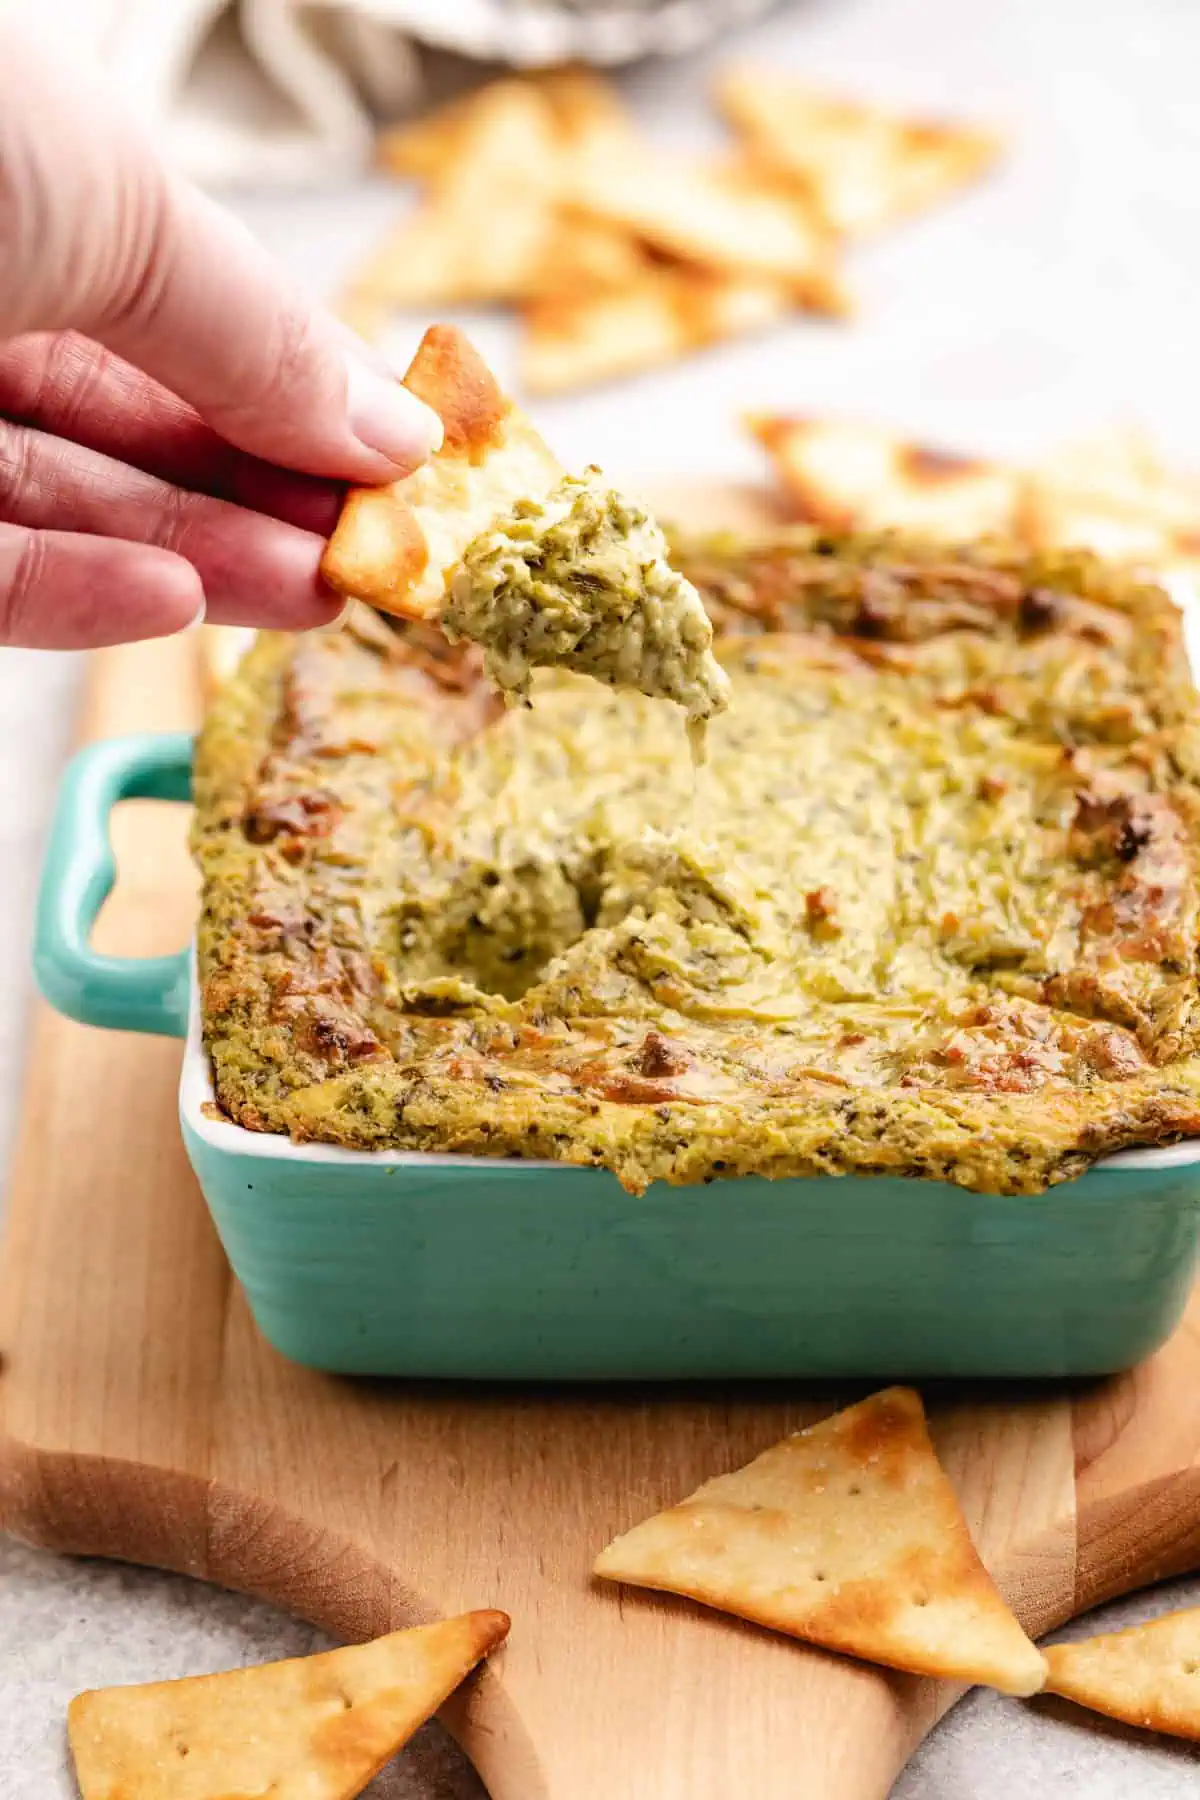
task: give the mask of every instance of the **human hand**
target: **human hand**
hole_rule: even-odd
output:
[[[107,96],[26,33],[0,23],[0,643],[73,649],[174,633],[206,612],[214,622],[300,629],[332,621],[341,603],[322,585],[317,566],[346,482],[375,483],[409,472],[440,443],[441,421],[394,380],[365,344],[299,297],[238,222],[168,172]]]

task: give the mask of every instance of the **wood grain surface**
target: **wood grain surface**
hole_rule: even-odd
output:
[[[0,1522],[37,1545],[162,1565],[262,1596],[349,1639],[472,1606],[501,1605],[515,1620],[510,1642],[446,1714],[496,1800],[787,1800],[878,1800],[954,1694],[948,1688],[855,1665],[677,1601],[593,1584],[590,1560],[611,1535],[845,1398],[795,1387],[573,1390],[350,1382],[291,1367],[260,1341],[227,1269],[181,1147],[176,1114],[178,1044],[91,1031],[38,1010],[0,1286]],[[1098,1600],[1200,1562],[1200,1306],[1168,1347],[1134,1375],[1086,1389],[929,1395],[935,1437],[985,1559],[1029,1628],[1038,1633]],[[184,809],[140,802],[121,809],[116,833],[121,879],[96,936],[104,949],[142,956],[181,944],[189,932],[196,892],[184,849]],[[102,653],[96,660],[84,736],[186,724],[198,707],[194,644],[180,640]]]

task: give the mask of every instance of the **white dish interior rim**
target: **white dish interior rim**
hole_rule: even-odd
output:
[[[282,1135],[252,1132],[228,1120],[212,1117],[203,1109],[216,1103],[209,1060],[203,1049],[198,989],[193,954],[189,1006],[189,1023],[179,1091],[180,1116],[196,1137],[212,1148],[245,1156],[350,1166],[372,1164],[425,1167],[554,1169],[562,1174],[586,1172],[553,1160],[497,1158],[450,1153],[351,1150],[322,1144],[296,1144]],[[1200,1138],[1171,1145],[1123,1151],[1099,1160],[1093,1167],[1133,1171],[1177,1167],[1200,1162]],[[1192,668],[1200,667],[1200,594],[1189,580],[1170,578],[1162,581],[1183,614],[1185,640]]]

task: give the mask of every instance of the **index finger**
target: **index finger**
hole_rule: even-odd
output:
[[[55,334],[31,334],[0,344],[0,415],[129,464],[176,486],[231,501],[326,537],[336,524],[344,492],[342,484],[283,470],[230,445],[181,399],[111,352],[74,331]]]

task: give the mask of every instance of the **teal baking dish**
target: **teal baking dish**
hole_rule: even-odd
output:
[[[1165,1339],[1180,1315],[1193,1277],[1200,1192],[1200,1143],[1121,1154],[1038,1197],[1002,1197],[901,1178],[741,1179],[629,1196],[608,1173],[541,1163],[335,1150],[253,1133],[215,1116],[188,953],[139,961],[99,956],[88,935],[115,877],[107,820],[119,799],[188,797],[191,739],[173,734],[109,740],[81,752],[64,779],[42,882],[34,960],[41,992],[62,1012],[93,1026],[186,1036],[179,1106],[186,1149],[231,1264],[264,1336],[289,1359],[338,1373],[503,1379],[578,1380],[775,1377],[1075,1376],[1108,1372],[1134,1364]]]

